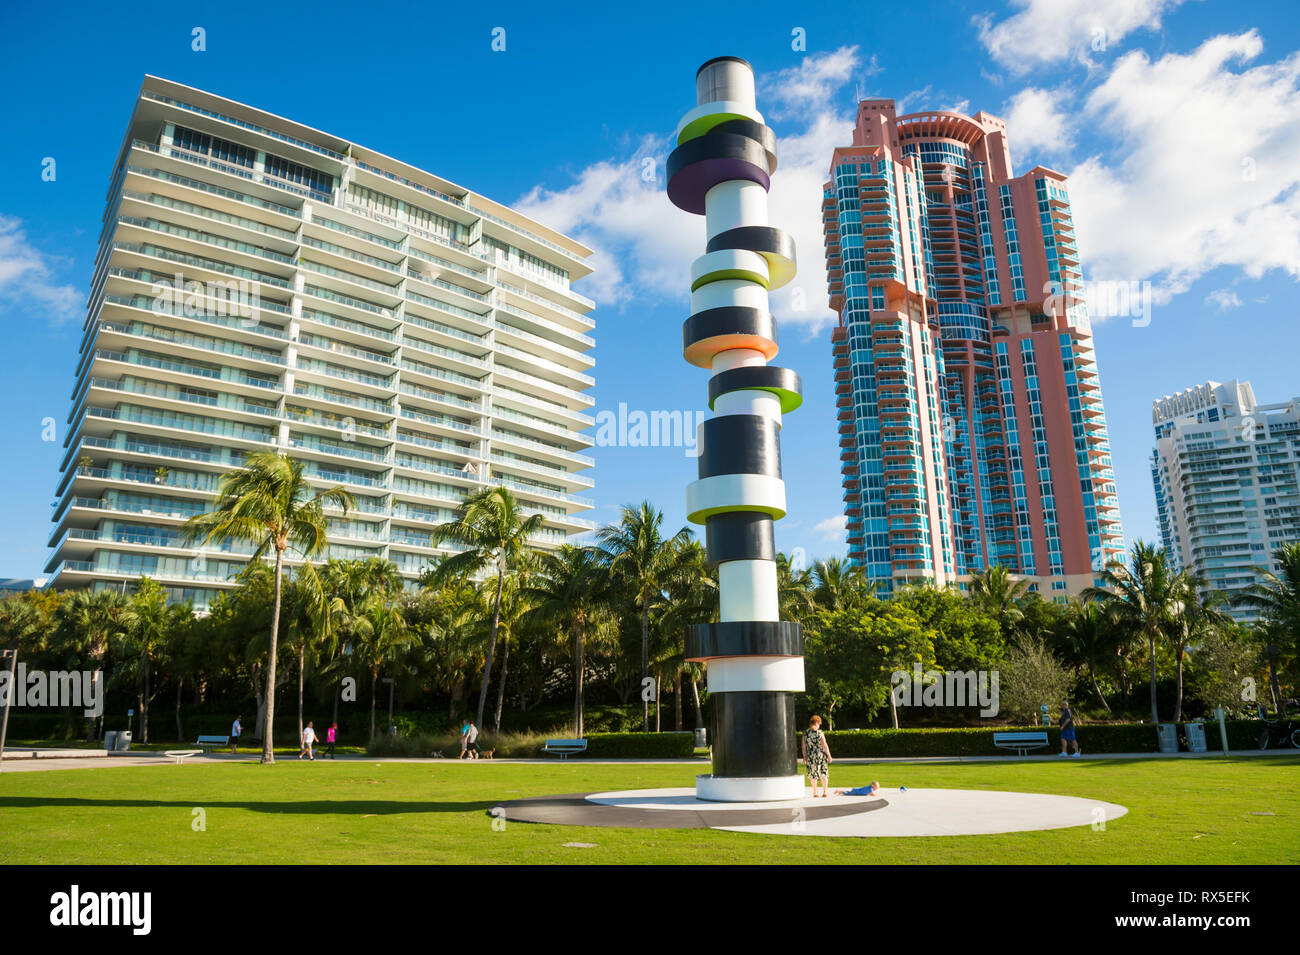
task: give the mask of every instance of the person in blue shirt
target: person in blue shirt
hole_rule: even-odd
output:
[[[1071,710],[1068,701],[1063,701],[1059,721],[1062,745],[1061,756],[1073,755],[1077,757],[1082,754],[1076,738],[1076,730],[1075,721]],[[1068,749],[1072,745],[1074,750],[1073,754],[1069,754]]]

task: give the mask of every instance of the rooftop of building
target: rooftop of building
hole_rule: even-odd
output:
[[[593,249],[505,205],[428,171],[355,142],[213,93],[146,73],[121,150],[130,148],[131,128],[137,121],[149,118],[149,113],[158,101],[191,107],[213,122],[244,128],[270,137],[283,144],[290,159],[331,163],[342,167],[350,159],[374,168],[389,178],[465,209],[472,214],[498,221],[534,237],[544,246],[566,255],[571,262],[570,273],[573,279],[581,278],[593,270],[581,261],[593,255]]]

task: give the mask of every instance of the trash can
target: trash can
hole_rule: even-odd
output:
[[[695,742],[694,744],[696,748],[705,748],[709,745],[707,739],[707,730],[702,727],[698,727],[694,730],[695,738]]]
[[[1159,753],[1177,753],[1179,749],[1177,733],[1177,724],[1158,724]]]
[[[116,742],[118,735],[118,731],[106,731],[104,735],[104,745],[106,751],[113,751],[116,746]]]
[[[1188,751],[1195,753],[1207,753],[1207,744],[1204,722],[1197,721],[1183,724],[1187,743]]]
[[[130,750],[132,735],[132,731],[120,731],[116,734],[115,751],[126,751]]]

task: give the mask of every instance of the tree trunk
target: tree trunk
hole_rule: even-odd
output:
[[[698,691],[698,684],[692,672],[690,680],[693,696],[694,706],[696,714],[696,728],[703,728],[704,724],[702,713],[702,709]]]
[[[682,674],[679,669],[675,676],[674,688],[675,718],[675,730],[679,731],[682,730],[683,715],[682,706]]]
[[[185,678],[181,677],[178,680],[175,709],[175,718],[177,730],[177,740],[184,743],[185,737],[182,721],[181,714],[182,691]]]
[[[148,744],[150,688],[151,669],[150,662],[146,656],[144,667],[143,684],[143,691],[140,704],[141,710],[141,743]]]
[[[1183,665],[1184,649],[1181,643],[1176,650],[1177,685],[1174,722],[1177,723],[1182,721],[1183,681]]]
[[[269,659],[266,683],[265,718],[265,730],[263,736],[263,749],[261,760],[263,764],[274,764],[273,739],[273,731],[278,643],[278,628],[281,610],[282,588],[283,547],[276,542],[276,555],[273,612],[271,625]]]
[[[500,726],[507,675],[508,660],[510,645],[509,638],[503,644],[502,668],[500,672],[498,695],[494,717],[494,731],[500,732]]]
[[[377,685],[377,669],[371,670],[372,680],[372,685],[369,738],[369,742],[373,743],[375,737],[376,727]]]
[[[573,632],[573,733],[578,739],[582,739],[582,672],[586,667],[586,635],[584,626],[579,620],[577,625]]]
[[[257,665],[252,672],[254,687],[255,699],[257,710],[255,720],[253,737],[265,739],[266,715],[266,704],[267,694],[264,680],[259,679],[261,667]]]
[[[655,733],[661,732],[661,705],[660,701],[661,695],[661,672],[657,671],[655,675],[655,687],[656,691],[655,696]]]
[[[499,624],[501,597],[504,579],[504,568],[498,570],[498,583],[494,603],[493,617],[489,643],[482,678],[476,716],[476,725],[482,727],[494,656]]]
[[[648,722],[649,714],[648,701],[645,696],[646,680],[648,676],[648,600],[643,600],[642,605],[641,623],[642,637],[642,660],[641,693],[643,704],[643,732],[648,732]]]
[[[1150,664],[1150,699],[1152,720],[1153,724],[1159,724],[1157,698],[1157,678],[1156,655],[1156,641],[1154,636],[1149,636]]]
[[[1101,691],[1097,682],[1094,667],[1091,659],[1088,660],[1088,670],[1091,683],[1095,693],[1101,702],[1107,714],[1111,715],[1112,712],[1104,696]]]
[[[299,648],[298,669],[298,739],[302,740],[304,725],[304,697],[306,640],[304,635],[299,635],[303,638]]]
[[[892,691],[889,695],[890,703],[890,709],[892,726],[895,730],[900,728],[896,701]]]

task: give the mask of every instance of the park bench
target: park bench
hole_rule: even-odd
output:
[[[199,746],[202,752],[206,752],[215,748],[224,748],[230,744],[230,738],[227,736],[203,735],[198,737],[195,745]]]
[[[1016,750],[1019,755],[1026,755],[1028,750],[1048,746],[1049,742],[1048,734],[1044,731],[1035,731],[1033,732],[995,732],[994,737],[994,745],[999,748]]]
[[[176,765],[182,764],[185,758],[202,753],[205,750],[171,750],[163,752],[165,756],[173,758]]]
[[[584,753],[587,747],[587,739],[548,739],[543,747],[542,752],[549,755],[559,755],[562,759],[566,759],[568,755]]]

